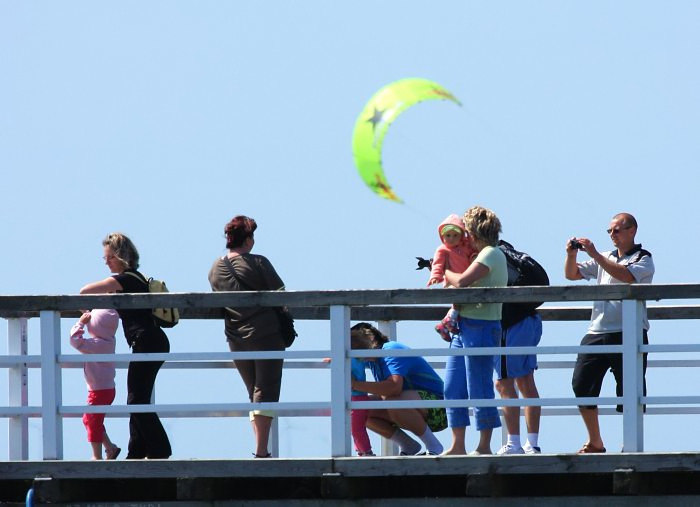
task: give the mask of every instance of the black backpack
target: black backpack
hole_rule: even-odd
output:
[[[500,240],[499,247],[505,255],[507,263],[508,276],[507,286],[547,286],[550,284],[548,276],[544,269],[539,263],[526,253],[518,251],[508,242]],[[506,329],[518,322],[527,316],[536,314],[536,309],[544,302],[540,301],[539,302],[519,303],[504,303],[502,311],[502,328]]]

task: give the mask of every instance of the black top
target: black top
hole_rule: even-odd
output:
[[[532,303],[503,303],[502,308],[502,315],[501,324],[503,331],[518,323],[527,317],[537,315],[537,310]]]
[[[137,337],[143,333],[157,329],[151,309],[118,309],[117,311],[122,321],[122,325],[126,339],[130,346],[136,341]],[[148,284],[144,276],[137,271],[131,270],[125,270],[124,273],[111,276],[122,286],[123,290],[116,292],[125,293],[145,293],[149,292]],[[127,273],[129,272],[137,274],[139,278]]]

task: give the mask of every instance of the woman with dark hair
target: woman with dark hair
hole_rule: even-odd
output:
[[[213,291],[284,290],[284,284],[267,257],[250,253],[254,245],[254,235],[257,225],[254,219],[239,214],[225,225],[226,247],[229,253],[214,262],[209,273],[209,281]],[[270,307],[226,308],[225,333],[231,352],[252,351],[281,351],[285,348],[276,311]],[[235,365],[247,388],[249,399],[253,403],[279,401],[281,386],[283,359],[266,360],[234,360]],[[257,447],[253,457],[260,458],[270,457],[268,443],[271,424],[276,413],[269,410],[253,410],[249,413]]]
[[[507,282],[507,268],[505,256],[497,246],[501,229],[500,219],[491,211],[480,206],[474,206],[466,211],[463,218],[470,245],[478,254],[466,271],[460,274],[446,269],[445,278],[449,284],[455,287],[505,287]],[[493,375],[496,356],[448,356],[445,373],[445,399],[494,399]],[[459,304],[459,334],[452,338],[450,348],[491,347],[500,346],[502,303]],[[491,454],[490,442],[493,429],[501,426],[496,407],[475,407],[474,414],[477,429],[480,433],[480,441],[473,454]],[[444,454],[466,454],[465,441],[466,428],[470,423],[466,406],[447,409],[448,421],[453,433],[452,447]]]
[[[372,372],[376,382],[368,382],[352,379],[352,389],[368,393],[384,400],[443,400],[443,381],[423,357],[388,356],[381,358],[368,358],[364,360]],[[448,427],[444,408],[435,408],[425,409],[370,409],[366,424],[368,428],[399,445],[401,455],[416,455],[422,446],[402,430],[407,430],[419,437],[426,447],[424,454],[435,455],[442,453],[443,446],[433,434]],[[351,329],[351,339],[352,349],[383,350],[405,350],[410,348],[395,341],[390,341],[379,330],[365,322],[354,325]]]
[[[148,283],[145,277],[137,270],[139,266],[139,254],[131,240],[123,233],[111,233],[103,241],[104,255],[103,259],[113,275],[100,281],[88,284],[80,290],[80,294],[127,293],[145,293],[149,291]],[[168,437],[156,413],[131,413],[129,423],[130,437],[126,459],[167,459],[172,453]],[[133,353],[169,352],[170,348],[169,340],[163,331],[153,320],[152,309],[117,309],[127,342]],[[150,404],[155,378],[164,361],[148,361],[146,362],[130,362],[127,375],[127,405]]]

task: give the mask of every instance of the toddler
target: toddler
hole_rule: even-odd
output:
[[[476,256],[476,252],[471,246],[467,239],[462,219],[455,214],[451,214],[439,225],[438,231],[442,244],[437,248],[433,257],[430,278],[427,285],[444,282],[445,269],[458,273],[464,272]],[[435,329],[445,341],[450,342],[452,334],[459,334],[458,322],[459,316],[457,309],[453,306],[441,322],[436,325]]]
[[[82,353],[114,354],[115,350],[115,334],[118,326],[119,316],[115,310],[107,309],[97,309],[83,314],[75,325],[71,328],[70,341],[71,345]],[[89,362],[84,364],[84,374],[88,389],[87,405],[110,405],[115,397],[115,366],[113,362]],[[102,460],[102,446],[107,460],[115,460],[122,449],[111,442],[104,427],[104,414],[91,413],[83,415],[83,422],[87,430],[88,442],[92,445],[93,460]],[[85,325],[91,337],[84,337],[84,331]]]

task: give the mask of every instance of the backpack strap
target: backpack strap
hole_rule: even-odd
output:
[[[126,274],[131,276],[137,279],[145,284],[147,288],[149,287],[149,283],[145,276],[140,273],[132,271],[124,271],[123,274]]]
[[[234,267],[228,256],[224,255],[222,258],[234,279],[238,282],[239,286],[245,290],[253,291],[258,289],[252,288],[244,282],[236,275]],[[267,307],[260,307],[258,311],[253,313],[242,319],[236,321],[237,324],[241,324],[247,321],[254,316],[264,311]]]
[[[227,266],[233,278],[237,281],[240,286],[246,290],[250,290],[252,291],[257,289],[252,288],[238,277],[237,276],[233,265],[230,259],[225,254],[222,258]]]

